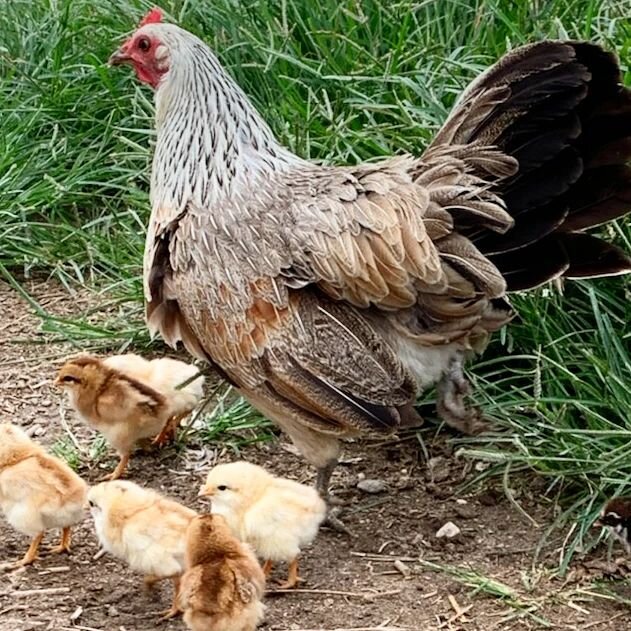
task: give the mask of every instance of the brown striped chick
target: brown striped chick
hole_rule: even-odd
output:
[[[186,558],[187,570],[182,579],[179,604],[184,611],[184,621],[191,631],[253,631],[262,620],[265,608],[261,601],[265,587],[265,577],[254,554],[249,547],[236,538],[221,515],[200,515],[191,521],[186,534]]]
[[[61,544],[51,549],[53,553],[70,552],[71,528],[85,518],[84,506],[87,490],[87,484],[61,460],[50,455],[40,446],[32,441],[22,429],[10,423],[0,424],[0,507],[9,524],[18,531],[32,538],[30,546],[23,558],[15,563],[15,567],[28,565],[38,558],[39,547],[46,531],[52,529],[62,529]]]
[[[195,408],[201,400],[203,396],[204,377],[199,374],[199,370],[195,365],[168,357],[164,357],[148,360],[136,354],[129,353],[120,355],[114,355],[103,359],[104,364],[150,386],[164,396],[169,407],[170,418],[153,442],[157,444],[163,444],[175,438],[175,433],[179,425]],[[180,387],[183,382],[187,384]]]
[[[288,580],[280,585],[281,589],[292,588],[301,580],[298,574],[298,557],[302,549],[313,541],[326,515],[326,505],[314,488],[283,478],[275,477],[259,466],[242,461],[218,465],[209,472],[206,482],[198,495],[211,498],[213,512],[224,516],[235,535],[252,546],[260,558],[266,560],[263,569],[268,577],[274,562],[289,562]]]
[[[171,417],[170,408],[166,398],[158,391],[145,383],[107,365],[99,358],[87,355],[71,358],[62,367],[54,383],[65,391],[68,395],[71,406],[88,425],[102,434],[110,445],[115,448],[119,456],[119,462],[113,472],[104,479],[117,479],[125,472],[132,452],[137,442],[148,438],[153,438],[161,432]]]
[[[196,512],[151,490],[143,488],[129,481],[118,480],[98,484],[89,490],[88,499],[98,539],[105,550],[128,564],[132,570],[143,574],[145,585],[149,587],[162,580],[170,579],[175,587],[172,606],[162,617],[169,618],[180,613],[177,601],[181,576],[185,569],[185,531]]]

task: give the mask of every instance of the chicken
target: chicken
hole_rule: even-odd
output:
[[[203,397],[204,378],[195,365],[166,357],[148,360],[138,355],[130,353],[129,354],[109,356],[102,361],[105,365],[151,386],[165,397],[169,406],[170,419],[153,442],[160,444],[174,439],[176,430],[182,420],[186,418],[195,408]]]
[[[71,527],[83,521],[87,487],[86,483],[64,462],[50,455],[40,446],[34,443],[20,427],[4,422],[0,427],[0,508],[11,526],[32,538],[30,546],[23,558],[15,563],[15,567],[26,566],[38,559],[38,551],[46,530],[62,529],[61,540],[58,546],[51,549],[52,553],[70,552],[71,542]]]
[[[480,411],[466,404],[469,385],[462,371],[465,357],[484,350],[491,335],[515,316],[508,299],[511,292],[533,288],[554,279],[608,276],[631,272],[631,257],[621,249],[584,231],[627,214],[631,205],[631,92],[623,87],[618,59],[597,45],[585,42],[540,41],[511,51],[470,84],[422,157],[401,155],[351,167],[319,165],[303,159],[281,145],[248,98],[203,41],[176,25],[163,23],[161,12],[154,8],[110,59],[111,64],[131,63],[139,79],[155,89],[157,135],[151,177],[151,212],[143,264],[147,325],[173,347],[181,341],[194,356],[206,360],[254,406],[280,426],[318,472],[317,488],[327,498],[330,477],[339,457],[340,439],[371,434],[384,436],[421,421],[413,406],[420,391],[436,384],[438,414],[450,425],[470,434],[485,428]]]
[[[180,420],[193,409],[200,398],[203,381],[201,377],[179,391],[174,388],[197,372],[195,367],[175,360],[163,359],[148,361],[136,355],[111,357],[103,360],[92,356],[85,355],[69,359],[62,367],[55,382],[60,387],[67,391],[71,405],[89,426],[101,432],[118,453],[119,463],[108,479],[118,479],[126,470],[134,445],[140,440],[157,437],[158,442],[176,428]]]
[[[186,572],[181,580],[180,605],[184,612],[184,621],[191,631],[253,631],[263,618],[264,606],[261,601],[264,592],[265,580],[264,574],[251,550],[233,536],[223,517],[216,515],[200,515],[191,521],[186,534]]]
[[[268,577],[274,562],[289,562],[288,580],[281,585],[281,589],[293,588],[301,579],[298,575],[298,557],[301,550],[315,539],[319,527],[326,515],[326,504],[314,489],[294,481],[273,476],[261,467],[250,463],[241,461],[215,466],[208,474],[206,482],[200,490],[200,496],[211,498],[212,513],[223,515],[235,535],[252,546],[261,559],[265,559],[264,570]]]
[[[631,497],[617,497],[609,501],[604,508],[596,524],[606,528],[622,543],[627,554],[631,556]]]
[[[173,606],[164,614],[164,618],[173,617],[180,612],[177,602],[181,575],[185,568],[185,532],[196,512],[151,490],[143,488],[129,481],[118,480],[109,482],[103,482],[91,488],[88,494],[88,500],[98,538],[103,548],[114,556],[127,562],[133,570],[143,574],[145,585],[149,587],[162,580],[171,579],[174,586]]]

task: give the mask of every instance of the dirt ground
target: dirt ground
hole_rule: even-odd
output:
[[[533,554],[554,509],[542,496],[542,481],[528,477],[519,480],[518,501],[537,525],[524,518],[502,494],[500,481],[493,480],[469,493],[458,493],[459,485],[476,474],[473,465],[454,456],[444,435],[425,440],[431,456],[429,467],[414,436],[388,443],[358,443],[347,445],[344,460],[333,478],[335,495],[345,502],[344,521],[355,535],[351,538],[323,528],[311,550],[306,551],[300,565],[304,581],[294,593],[271,594],[266,598],[267,616],[262,629],[304,631],[501,630],[550,628],[607,631],[631,628],[631,611],[621,604],[596,595],[592,583],[598,572],[586,574],[583,563],[564,580],[554,577],[544,563],[559,554],[554,541],[542,557],[543,564],[533,566]],[[139,631],[158,628],[169,631],[185,628],[181,621],[159,622],[156,615],[170,604],[170,585],[150,594],[143,591],[140,578],[111,556],[94,557],[100,549],[89,518],[76,530],[72,555],[45,557],[30,568],[0,572],[0,631],[52,630]],[[19,423],[45,445],[76,439],[84,449],[94,436],[61,407],[61,396],[50,386],[55,366],[71,348],[48,342],[27,303],[6,284],[0,284],[0,419]],[[206,470],[216,462],[241,457],[269,467],[273,472],[312,483],[313,473],[282,438],[244,448],[240,454],[222,444],[191,444],[185,449],[167,448],[155,454],[140,454],[133,459],[128,478],[164,492],[194,508],[201,509],[195,495]],[[25,287],[51,313],[80,313],[94,301],[86,294],[71,296],[58,285],[26,282]],[[0,562],[19,558],[28,546],[28,540],[0,521]],[[387,490],[369,495],[356,487],[362,477],[382,480]],[[461,534],[448,542],[435,536],[438,529],[450,520],[461,529]],[[492,580],[476,592],[461,579],[466,573]],[[89,481],[95,481],[104,470],[84,464],[79,472]],[[592,563],[604,563],[606,548],[602,545]],[[459,568],[460,578],[449,573],[448,568]],[[505,598],[489,594],[504,590]],[[629,602],[631,589],[621,594]],[[112,466],[112,457],[100,466]],[[621,583],[610,583],[621,591]]]

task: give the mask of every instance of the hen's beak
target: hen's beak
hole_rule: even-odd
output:
[[[121,47],[112,54],[109,59],[108,62],[109,65],[120,65],[131,61],[131,56],[127,52],[124,47]]]

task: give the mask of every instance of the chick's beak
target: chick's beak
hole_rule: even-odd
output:
[[[206,487],[201,487],[200,492],[199,490],[198,496],[199,498],[204,497],[210,497],[214,494]]]
[[[113,66],[116,65],[120,65],[131,61],[131,57],[126,50],[124,46],[122,46],[111,55],[108,61],[108,64]]]

